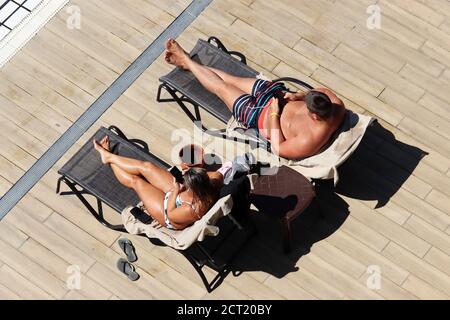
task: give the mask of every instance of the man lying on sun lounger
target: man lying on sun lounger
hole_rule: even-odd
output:
[[[233,76],[223,71],[210,67],[202,65],[193,60],[189,56],[175,40],[169,39],[166,44],[165,59],[168,63],[192,72],[199,81],[206,89],[215,94],[227,105],[236,120],[248,129],[257,129],[263,137],[271,141],[272,151],[276,154],[284,158],[295,160],[312,156],[320,152],[323,147],[339,127],[345,117],[345,105],[330,89],[318,88],[307,92],[289,93],[283,83],[276,83],[254,78],[242,78]]]

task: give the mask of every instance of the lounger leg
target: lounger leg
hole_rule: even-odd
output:
[[[123,225],[113,225],[107,222],[103,217],[102,207],[101,203],[97,205],[99,205],[99,211],[96,211],[83,195],[83,193],[87,193],[77,189],[75,184],[70,181],[66,178],[65,177],[61,180],[72,190],[71,194],[76,195],[77,197],[84,205],[94,217],[99,222],[106,227],[116,231],[125,232],[127,232]],[[100,201],[97,197],[97,203]],[[61,195],[65,195],[62,192]]]
[[[252,149],[255,149],[259,147],[259,144],[262,144],[262,147],[270,151],[270,147],[268,147],[265,143],[263,144],[260,142],[255,143],[251,143],[250,140],[246,140],[240,139],[236,137],[229,137],[223,131],[225,130],[210,130],[204,126],[201,122],[201,118],[199,106],[193,101],[187,98],[179,97],[176,91],[169,87],[167,84],[164,83],[159,86],[157,96],[157,102],[176,102],[193,123],[201,130],[204,132],[208,132],[211,136],[217,137],[233,141],[242,143],[249,144]],[[161,92],[164,88],[173,98],[161,98]],[[194,108],[195,116],[186,105],[185,102],[191,104]]]
[[[249,220],[250,230],[246,230],[243,225],[234,220],[235,223],[231,231],[222,241],[226,241],[229,236],[236,231],[242,231],[246,232],[245,238],[226,261],[221,265],[218,266],[213,256],[218,248],[216,248],[210,252],[199,243],[194,244],[199,251],[205,258],[198,261],[188,250],[184,251],[180,251],[188,260],[193,266],[199,275],[207,291],[211,292],[219,286],[224,280],[228,274],[232,271],[231,266],[234,260],[251,237],[256,234],[256,227],[248,217]],[[202,269],[205,265],[212,267],[217,273],[213,279],[209,282]]]
[[[58,179],[57,183],[56,192],[56,194],[59,194],[60,193],[60,189],[61,183],[64,179],[64,176],[62,176]]]

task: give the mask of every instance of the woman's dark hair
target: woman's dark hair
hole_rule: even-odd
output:
[[[329,97],[325,94],[321,92],[315,91],[311,91],[306,95],[305,100],[306,104],[309,111],[319,116],[320,118],[325,119],[329,118],[331,114],[333,109],[333,105]]]
[[[217,194],[217,190],[212,185],[209,177],[206,170],[202,168],[190,168],[185,172],[184,177],[184,188],[192,190],[194,197],[194,201],[200,201],[208,206],[215,202]]]

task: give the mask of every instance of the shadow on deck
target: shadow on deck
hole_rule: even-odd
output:
[[[384,206],[410,176],[423,157],[427,155],[423,150],[396,140],[393,134],[376,121],[368,130],[358,149],[340,169],[340,180],[335,189],[331,181],[320,181],[316,186],[317,199],[315,203],[320,205],[322,216],[314,205],[292,223],[293,243],[293,252],[287,255],[282,253],[280,225],[278,221],[258,213],[254,214],[259,233],[248,245],[244,252],[239,256],[235,264],[235,275],[244,272],[263,271],[280,279],[289,273],[299,270],[296,266],[300,258],[309,253],[314,244],[328,237],[337,231],[351,213],[348,204],[340,195],[360,200],[377,202],[376,208]]]

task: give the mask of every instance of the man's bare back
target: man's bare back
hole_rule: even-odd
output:
[[[308,157],[317,154],[330,138],[342,122],[345,114],[345,108],[343,102],[333,93],[329,89],[320,88],[308,93],[286,94],[285,99],[288,103],[281,109],[278,104],[278,100],[274,97],[269,111],[263,122],[262,134],[270,139],[273,152],[282,157],[295,160]],[[256,115],[254,110],[262,110],[262,106],[255,105],[248,103],[243,106],[238,104],[244,95],[250,98],[249,93],[258,80],[251,78],[239,78],[220,70],[204,66],[192,60],[183,48],[174,39],[169,39],[166,43],[166,51],[164,57],[168,63],[192,72],[204,87],[221,98],[236,118],[241,115],[243,119],[254,119],[251,128],[258,127],[258,121],[260,114]],[[313,96],[317,96],[319,103],[312,102]],[[271,87],[271,83],[266,81],[267,87]],[[256,99],[247,99],[256,103]]]
[[[345,107],[343,102],[334,93],[327,89],[323,88],[314,89],[314,91],[322,92],[329,97],[333,105],[333,110],[331,116],[326,119],[322,119],[311,113],[308,109],[304,100],[304,94],[290,95],[286,104],[283,109],[279,111],[280,115],[280,128],[285,140],[278,145],[280,146],[273,145],[274,151],[281,156],[290,159],[298,159],[308,157],[317,154],[328,141],[341,124],[345,115]],[[264,120],[264,128],[262,134],[272,140],[271,130],[271,117],[266,116]]]

